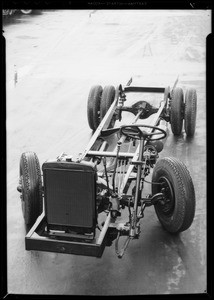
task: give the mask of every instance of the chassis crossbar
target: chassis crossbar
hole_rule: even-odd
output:
[[[166,88],[158,87],[147,87],[131,86],[127,86],[125,87],[124,88],[124,92],[140,92],[144,93],[142,92],[149,93],[164,93],[165,89]]]
[[[94,157],[96,156],[107,157],[111,157],[128,158],[133,158],[135,154],[136,153],[120,152],[118,155],[116,152],[104,151],[95,151],[91,150],[90,152],[89,150],[86,156],[90,156]]]

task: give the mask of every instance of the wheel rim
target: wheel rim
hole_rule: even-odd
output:
[[[168,217],[172,216],[174,211],[175,205],[175,200],[174,193],[172,185],[169,180],[165,177],[160,177],[159,182],[160,184],[161,182],[161,191],[164,195],[165,200],[164,198],[163,202],[160,202],[157,204],[158,208],[161,212],[163,214]]]

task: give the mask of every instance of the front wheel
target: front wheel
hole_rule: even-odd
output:
[[[193,222],[195,211],[195,193],[193,183],[189,172],[187,168],[183,162],[174,158],[168,157],[159,160],[156,165],[153,171],[152,182],[152,193],[154,194],[162,192],[165,199],[155,205],[155,210],[158,218],[161,224],[168,232],[173,233],[178,233],[183,231],[189,228]]]
[[[37,155],[33,152],[26,152],[21,155],[20,162],[20,174],[18,190],[21,192],[21,197],[22,211],[26,226],[27,225],[33,225],[33,224],[42,212],[43,206],[42,188],[41,171],[39,161]]]

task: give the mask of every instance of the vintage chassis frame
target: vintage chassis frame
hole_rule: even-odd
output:
[[[117,226],[116,222],[111,217],[111,213],[109,212],[105,220],[104,226],[102,228],[101,232],[98,232],[98,236],[89,242],[81,237],[77,238],[73,235],[65,234],[54,234],[51,236],[44,236],[43,233],[47,224],[46,221],[45,212],[43,212],[36,221],[25,237],[25,244],[26,250],[35,250],[60,253],[84,255],[86,256],[101,257],[104,250],[106,237],[109,231]],[[115,99],[97,129],[94,133],[85,149],[79,158],[79,162],[88,156],[93,157],[97,156],[104,157],[117,157],[116,148],[112,151],[104,151],[106,144],[105,140],[98,150],[92,150],[93,146],[103,130],[107,129],[114,114],[115,114],[118,107],[119,91],[120,85],[116,90]],[[154,117],[153,122],[149,125],[154,126],[157,125],[164,108],[166,107],[168,98],[170,91],[169,87],[165,88],[161,87],[151,87],[129,86],[125,86],[123,90],[126,93],[132,92],[137,93],[157,93],[164,94],[164,98],[161,102],[158,110]],[[121,152],[118,157],[131,158],[135,161],[138,159],[139,153],[139,144],[134,153]],[[135,165],[130,165],[124,178],[120,189],[119,194],[122,194],[134,166]],[[140,113],[135,116],[132,124],[136,123],[140,117]],[[177,80],[172,88],[174,89],[177,83]]]

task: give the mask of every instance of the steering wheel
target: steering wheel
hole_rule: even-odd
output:
[[[134,139],[147,139],[153,136],[158,135],[162,135],[159,137],[151,139],[153,140],[157,140],[164,139],[167,135],[166,131],[156,126],[144,125],[137,125],[133,124],[135,125],[122,125],[120,128],[120,135],[124,135],[127,137]],[[155,130],[155,132],[148,132],[140,129],[141,127],[145,128],[149,128]]]

